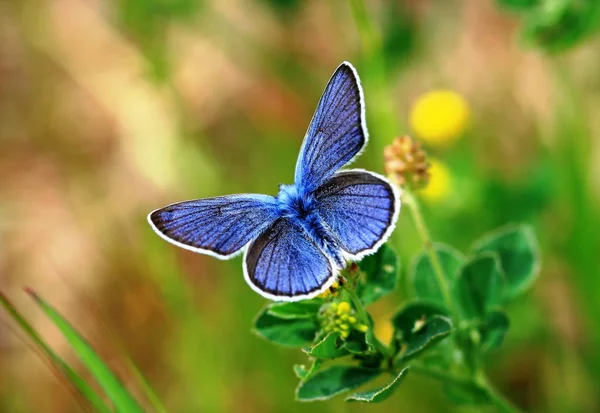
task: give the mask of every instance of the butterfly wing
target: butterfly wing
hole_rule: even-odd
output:
[[[341,248],[346,251],[351,259],[358,259],[378,249],[387,239],[393,230],[400,210],[400,204],[399,197],[394,187],[383,177],[374,173],[361,170],[350,170],[337,173],[314,192],[316,212],[332,231]]]
[[[337,274],[336,268],[314,242],[310,239],[302,228],[292,220],[288,218],[280,218],[261,234],[247,249],[244,259],[244,274],[247,282],[258,293],[272,300],[287,301],[295,301],[314,297],[331,285]]]
[[[264,195],[242,194],[202,199],[177,203],[155,210],[148,215],[148,221],[156,233],[166,240],[178,246],[189,250],[214,256],[221,259],[226,259],[233,256],[258,235],[278,217],[278,211],[275,198]]]
[[[300,192],[309,193],[330,177],[339,169],[350,162],[361,150],[366,144],[368,137],[365,121],[363,92],[356,71],[350,63],[344,62],[337,69],[328,83],[321,98],[304,139],[296,166],[295,177],[295,182]]]

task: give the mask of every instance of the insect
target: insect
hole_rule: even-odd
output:
[[[366,146],[368,140],[363,92],[357,72],[350,63],[344,62],[336,70],[329,81],[319,102],[303,141],[295,169],[295,183],[291,185],[280,185],[278,195],[240,194],[201,199],[176,203],[154,211],[148,215],[148,221],[156,233],[166,240],[182,248],[226,260],[244,251],[243,264],[244,276],[251,288],[266,298],[279,301],[296,301],[314,297],[329,288],[348,261],[356,261],[368,254],[375,252],[387,239],[393,230],[400,210],[399,193],[387,179],[375,173],[359,169],[339,170],[352,161]]]

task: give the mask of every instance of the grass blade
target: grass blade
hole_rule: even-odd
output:
[[[103,413],[112,413],[112,410],[106,405],[102,399],[83,379],[52,350],[35,330],[25,319],[12,304],[4,294],[0,293],[0,304],[21,329],[32,341],[36,345],[40,348],[43,353],[53,364],[57,370],[65,376],[77,391],[81,395],[90,402],[96,412]]]
[[[44,312],[58,328],[80,359],[89,370],[96,380],[106,393],[108,397],[114,404],[115,408],[118,412],[129,413],[144,413],[143,409],[127,390],[123,384],[112,372],[97,353],[81,335],[52,307],[31,290],[28,288],[27,292],[38,304]]]

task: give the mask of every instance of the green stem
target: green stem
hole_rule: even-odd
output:
[[[354,290],[350,287],[346,287],[345,290],[350,298],[356,310],[358,316],[362,323],[368,326],[368,330],[366,334],[369,335],[370,341],[374,344],[375,350],[383,355],[385,359],[390,359],[392,355],[389,348],[385,345],[381,343],[374,333],[374,326],[371,319],[368,315],[360,299]],[[349,285],[346,282],[345,285]]]
[[[451,386],[483,392],[500,413],[523,413],[520,409],[515,406],[509,401],[492,386],[483,372],[478,372],[475,379],[457,376],[442,370],[428,367],[416,363],[411,366],[411,371],[416,373],[421,374],[440,381]]]
[[[382,35],[380,30],[370,13],[364,0],[351,0],[350,4],[352,13],[361,43],[362,56],[360,69],[363,76],[363,81],[369,121],[371,153],[378,154],[382,153],[385,141],[402,129],[399,124],[398,117],[395,112],[393,101],[389,92],[384,56],[382,52]],[[377,169],[381,169],[382,159],[379,157],[373,160],[372,166]]]
[[[492,404],[494,404],[499,412],[508,413],[523,413],[520,409],[515,406],[499,392],[493,387],[483,372],[480,371],[477,376],[475,381],[478,387],[486,393],[490,400]]]
[[[435,275],[444,299],[446,305],[453,315],[456,321],[456,313],[446,275],[436,252],[427,227],[423,218],[418,202],[412,193],[405,189],[404,188],[402,195],[402,199],[409,208],[411,212],[417,231],[422,240],[425,249],[430,259],[433,269]]]

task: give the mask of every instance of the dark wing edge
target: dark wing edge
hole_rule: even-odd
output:
[[[303,181],[302,172],[306,173],[301,166],[307,153],[307,146],[311,143],[310,135],[311,129],[315,124],[316,119],[319,114],[319,110],[324,102],[328,90],[335,78],[341,70],[348,69],[351,74],[359,96],[360,115],[360,126],[363,140],[362,144],[355,154],[343,164],[336,169],[338,170],[354,162],[364,151],[369,141],[369,135],[366,123],[366,110],[364,94],[360,78],[356,69],[350,62],[344,61],[338,66],[329,80],[319,101],[304,138],[300,149],[294,176],[296,185]],[[316,188],[308,188],[308,191],[314,190]],[[316,131],[312,131],[314,132],[316,136]]]
[[[315,297],[329,289],[338,277],[338,268],[333,260],[315,244],[315,250],[322,254],[328,262],[328,268],[329,274],[326,278],[323,284],[306,293],[297,295],[285,294],[277,294],[272,291],[267,291],[256,284],[253,279],[248,268],[249,254],[253,249],[254,243],[259,242],[264,234],[275,227],[277,219],[269,228],[265,229],[259,238],[254,240],[245,248],[243,260],[243,269],[244,279],[253,291],[270,300],[284,302],[293,302],[310,299]],[[257,262],[261,256],[256,257]]]
[[[276,217],[274,215],[271,220],[264,223],[264,225],[257,231],[257,235],[252,238],[239,248],[228,254],[222,254],[212,250],[190,245],[179,241],[173,237],[166,234],[166,231],[160,230],[161,223],[158,222],[157,213],[179,205],[203,200],[207,200],[230,197],[228,196],[222,196],[224,197],[207,198],[177,202],[168,205],[164,207],[153,210],[147,216],[147,222],[155,233],[164,240],[176,246],[196,253],[205,254],[216,258],[220,260],[228,260],[242,254],[252,242],[261,232],[275,221]],[[246,195],[253,196],[262,196],[264,195],[245,194],[243,195],[229,195],[232,196],[242,196]]]

